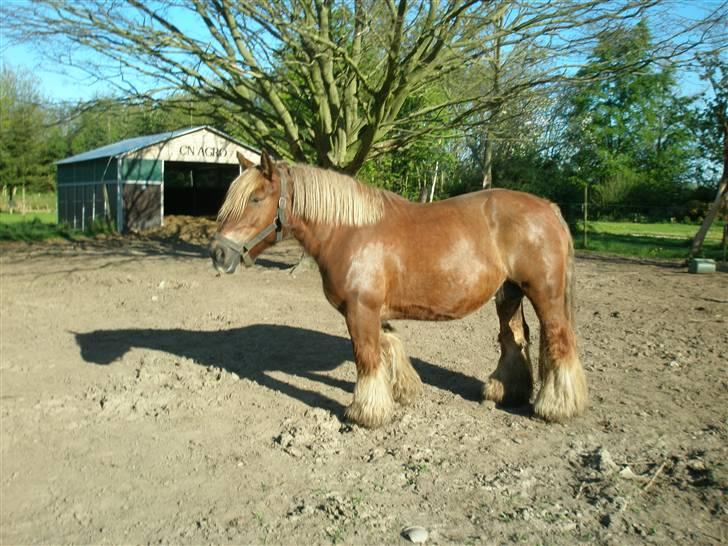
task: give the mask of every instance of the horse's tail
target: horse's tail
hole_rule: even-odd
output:
[[[575,300],[574,296],[575,290],[574,245],[570,230],[558,206],[554,202],[551,205],[564,230],[568,245],[565,269],[565,283],[564,302],[566,315],[573,328],[575,325],[576,314],[575,311]]]

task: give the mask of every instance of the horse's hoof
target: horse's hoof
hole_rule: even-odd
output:
[[[549,371],[534,404],[534,414],[547,422],[563,422],[583,413],[588,405],[588,397],[585,376],[580,366],[573,366],[569,368],[560,367]]]
[[[500,380],[490,377],[483,386],[482,391],[482,397],[483,401],[491,401],[497,404],[512,407],[518,407],[528,404],[532,392],[532,388],[530,384],[520,384],[513,386],[512,385],[506,386]]]
[[[483,385],[482,390],[482,401],[492,401],[499,405],[503,399],[504,389],[503,384],[499,381],[490,377]]]
[[[346,408],[345,413],[345,418],[354,423],[365,428],[371,429],[378,428],[391,422],[393,415],[393,407],[386,408],[386,407],[375,408],[370,406],[365,408],[355,402]]]
[[[412,404],[423,388],[422,382],[418,375],[410,365],[408,368],[400,368],[397,372],[395,381],[392,386],[392,396],[396,402],[404,406]]]

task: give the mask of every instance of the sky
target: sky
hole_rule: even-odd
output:
[[[33,44],[10,44],[0,27],[0,66],[8,65],[15,70],[22,70],[33,74],[36,79],[41,96],[48,101],[60,103],[67,102],[74,103],[91,99],[97,96],[115,94],[113,87],[107,83],[95,81],[77,69],[53,65],[41,55]],[[720,0],[691,0],[682,2],[674,2],[676,13],[680,16],[696,19],[701,17],[706,10],[717,5]],[[700,80],[698,73],[688,71],[680,74],[679,82],[682,95],[694,95],[704,90],[705,86]],[[29,0],[0,0],[0,4],[8,7],[15,3],[21,3]]]

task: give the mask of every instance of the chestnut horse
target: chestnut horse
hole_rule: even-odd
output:
[[[427,204],[412,203],[390,192],[366,186],[343,174],[303,165],[274,162],[265,152],[258,167],[238,154],[243,171],[231,185],[219,213],[217,231],[209,249],[216,269],[231,274],[241,260],[249,266],[262,251],[284,237],[294,236],[319,265],[325,297],[344,316],[353,345],[357,376],[353,399],[345,417],[365,427],[377,427],[391,420],[395,401],[404,404],[411,402],[423,384],[385,320],[396,319],[447,320],[464,317],[494,297],[500,324],[499,344],[502,352],[496,368],[483,387],[483,398],[507,405],[528,404],[534,387],[528,347],[529,330],[524,317],[522,300],[524,295],[532,302],[541,326],[539,369],[541,387],[533,406],[536,415],[548,421],[562,421],[581,413],[587,405],[586,380],[577,353],[573,323],[573,246],[569,231],[556,205],[530,194],[500,189],[481,191]]]

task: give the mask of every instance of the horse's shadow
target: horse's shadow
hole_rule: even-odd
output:
[[[354,387],[353,382],[338,379],[326,374],[346,360],[352,360],[352,347],[349,339],[316,331],[288,326],[257,324],[245,327],[216,331],[200,331],[177,329],[135,329],[101,330],[75,334],[83,359],[91,364],[108,365],[117,362],[125,353],[134,348],[157,350],[187,358],[201,365],[219,367],[298,400],[309,406],[323,408],[338,413],[343,412],[343,405],[315,390],[307,390],[272,376],[270,372],[281,372],[351,392]],[[412,359],[413,365],[425,383],[450,392],[470,401],[478,401],[480,397],[481,381],[456,371],[449,370],[419,359]]]

